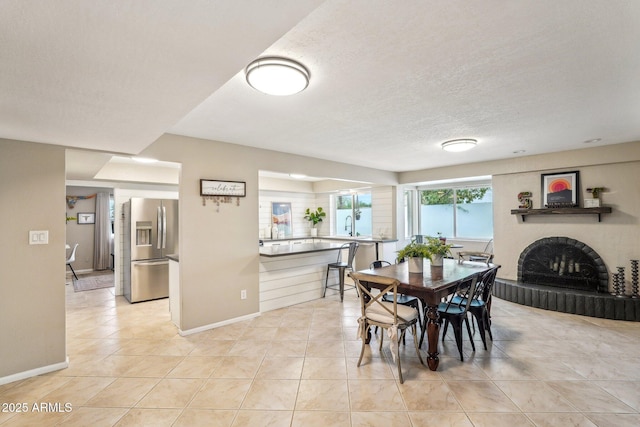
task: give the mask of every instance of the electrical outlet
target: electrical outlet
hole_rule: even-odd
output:
[[[241,299],[243,300],[247,298],[247,291],[245,290],[241,290]]]

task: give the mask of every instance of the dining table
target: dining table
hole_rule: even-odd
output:
[[[440,302],[454,291],[459,283],[472,279],[475,275],[481,275],[490,269],[498,266],[484,262],[461,262],[457,260],[445,258],[442,266],[432,266],[428,259],[424,259],[423,273],[409,273],[407,262],[377,268],[357,271],[363,274],[393,278],[399,280],[398,293],[417,297],[422,301],[425,309],[427,342],[428,346],[427,353],[427,366],[433,371],[437,370],[439,363],[438,341],[440,329],[438,306]],[[362,285],[368,288],[384,289],[384,285],[361,280]]]

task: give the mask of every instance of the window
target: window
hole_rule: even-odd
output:
[[[420,190],[420,234],[435,236],[439,233],[446,237],[459,238],[473,238],[484,239],[493,237],[493,222],[492,189],[487,186],[472,187],[427,189]]]
[[[335,195],[335,204],[336,208],[335,213],[335,228],[336,226],[335,234],[339,236],[372,236],[372,212],[371,193],[356,193],[345,195]]]
[[[405,220],[404,227],[404,234],[405,238],[409,238],[416,233],[414,233],[414,216],[415,196],[416,190],[405,190],[403,199],[404,205],[404,216]]]

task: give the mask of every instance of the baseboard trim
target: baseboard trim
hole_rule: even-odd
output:
[[[179,336],[186,336],[227,325],[247,320],[260,316],[260,312],[256,312],[248,315],[242,316],[236,318],[230,319],[224,321],[206,325],[199,327],[191,329],[186,330],[178,329]]]
[[[60,363],[49,365],[26,371],[18,373],[3,377],[0,377],[0,385],[2,385],[21,380],[45,374],[63,369],[68,368],[69,364],[69,358],[67,357],[65,361]]]

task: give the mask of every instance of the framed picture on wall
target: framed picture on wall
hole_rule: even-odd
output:
[[[542,174],[542,194],[543,196],[542,205],[549,208],[575,207],[579,205],[578,197],[579,175],[579,171],[572,171],[570,172],[565,172],[546,174]]]
[[[77,224],[95,224],[95,213],[78,213],[77,216]]]
[[[281,202],[272,202],[271,211],[271,219],[272,227],[278,227],[278,238],[291,237],[292,235],[292,224],[291,203]]]

